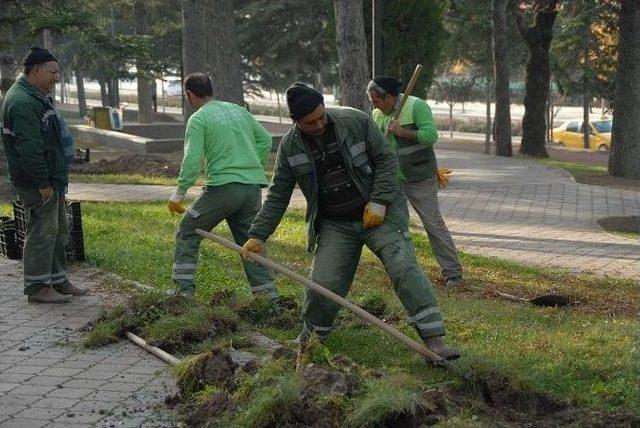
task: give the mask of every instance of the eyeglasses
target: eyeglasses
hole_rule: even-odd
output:
[[[52,69],[48,67],[42,66],[41,68],[45,69],[46,70],[52,74],[52,76],[55,76],[59,74],[59,70],[57,69]]]

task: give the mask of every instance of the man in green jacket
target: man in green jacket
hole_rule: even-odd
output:
[[[325,109],[322,94],[298,82],[288,87],[287,98],[290,114],[295,124],[283,138],[278,151],[273,179],[264,204],[249,230],[249,239],[243,248],[243,256],[247,257],[249,252],[261,253],[265,242],[275,230],[285,212],[295,185],[299,186],[307,201],[308,251],[315,251],[311,276],[314,281],[342,296],[346,296],[351,286],[364,244],[381,259],[394,285],[395,291],[408,313],[408,320],[416,329],[429,348],[444,358],[453,359],[460,356],[458,351],[445,345],[442,337],[445,331],[442,317],[430,282],[418,266],[408,230],[408,213],[406,200],[398,184],[398,164],[395,155],[376,126],[366,114],[350,108]],[[322,339],[329,334],[338,309],[337,304],[307,289],[303,311],[304,327],[299,339],[303,343],[311,332],[316,332]]]
[[[172,275],[180,293],[190,296],[196,292],[195,275],[197,268],[199,247],[202,239],[195,229],[210,230],[216,227],[222,220],[226,220],[236,243],[241,246],[246,242],[248,229],[253,219],[261,207],[261,188],[267,185],[264,170],[272,145],[272,138],[268,131],[245,109],[235,104],[212,100],[213,86],[208,76],[201,73],[192,73],[185,78],[184,86],[188,101],[195,111],[188,120],[185,135],[185,148],[176,190],[169,200],[168,208],[171,213],[184,213],[177,233]],[[272,272],[266,268],[242,261],[253,293],[267,293],[274,301],[279,299]],[[185,211],[183,203],[187,190],[193,186],[199,175],[203,162],[206,170],[206,186],[201,196]]]
[[[23,61],[24,73],[9,90],[4,100],[0,114],[2,125],[2,138],[9,169],[10,181],[24,207],[27,217],[27,230],[23,253],[24,291],[31,303],[67,303],[72,295],[85,295],[86,290],[74,286],[67,280],[65,247],[68,241],[68,227],[66,217],[65,193],[68,182],[68,173],[58,117],[52,101],[47,94],[53,89],[58,76],[58,61],[48,50],[34,47]]]
[[[441,267],[443,279],[448,286],[454,287],[462,284],[462,269],[454,242],[439,210],[438,197],[437,161],[433,147],[438,136],[431,110],[425,101],[410,95],[401,112],[397,121],[392,120],[403,97],[399,91],[403,83],[392,77],[377,77],[369,83],[367,90],[370,99],[375,108],[372,113],[373,120],[383,132],[390,130],[389,138],[398,156],[403,179],[403,188],[409,201],[420,217],[432,247],[436,259]]]

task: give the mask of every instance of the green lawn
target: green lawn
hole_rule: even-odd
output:
[[[603,165],[599,165],[577,162],[566,161],[555,159],[540,159],[539,161],[542,163],[550,166],[564,169],[571,173],[576,179],[580,176],[590,175],[588,176],[599,175],[607,175],[607,167]]]
[[[69,179],[71,183],[92,183],[115,184],[133,184],[137,185],[141,184],[148,185],[159,185],[176,186],[176,178],[147,176],[139,174],[70,174]],[[200,178],[195,184],[201,187],[204,183],[204,179]]]
[[[428,242],[423,235],[414,234],[420,264],[436,283],[439,302],[445,315],[449,341],[461,347],[466,353],[458,365],[509,375],[518,383],[589,408],[609,411],[636,410],[640,399],[640,375],[638,339],[640,324],[637,317],[640,288],[632,281],[605,279],[527,267],[510,262],[462,254],[467,282],[480,287],[493,287],[518,295],[531,296],[553,289],[568,295],[581,305],[568,309],[541,308],[498,300],[469,289],[447,290],[441,284]],[[170,275],[175,232],[179,218],[167,214],[164,204],[84,203],[83,208],[86,252],[91,264],[164,290],[171,287]],[[339,327],[326,344],[331,351],[345,354],[365,367],[385,367],[404,372],[421,380],[425,385],[454,380],[447,372],[425,366],[419,357],[377,330],[364,326],[352,316],[342,314],[338,321]],[[208,241],[202,247],[197,280],[199,297],[207,302],[214,291],[228,288],[249,293],[238,255]],[[270,242],[271,259],[305,275],[309,271],[311,258],[305,249],[305,228],[302,211],[290,210]],[[373,297],[382,297],[388,304],[387,315],[398,314],[399,320],[394,323],[408,334],[415,335],[403,319],[403,311],[392,291],[392,287],[377,259],[367,249],[363,255],[350,298],[358,303]],[[277,280],[282,294],[301,300],[302,287],[279,275]],[[293,339],[301,327],[297,324],[287,328],[267,328],[264,332],[279,339]],[[231,234],[222,224],[215,232],[229,238]]]

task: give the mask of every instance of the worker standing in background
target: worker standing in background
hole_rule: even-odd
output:
[[[440,212],[438,200],[438,187],[446,184],[446,171],[439,176],[436,157],[433,147],[438,137],[434,119],[431,110],[425,101],[413,96],[409,96],[397,120],[393,120],[394,114],[399,110],[402,97],[400,90],[403,83],[392,77],[376,77],[368,84],[367,91],[370,100],[375,108],[372,113],[373,120],[383,132],[389,131],[389,138],[397,153],[403,178],[403,188],[409,201],[420,217],[430,242],[436,259],[441,268],[444,281],[447,286],[456,287],[462,284],[462,267],[459,261],[457,251],[451,235]]]
[[[85,295],[87,290],[73,285],[68,281],[65,249],[69,235],[66,214],[66,201],[65,194],[68,182],[67,148],[74,149],[68,144],[70,136],[49,95],[58,80],[59,68],[57,59],[46,49],[33,47],[23,61],[24,73],[7,92],[0,114],[3,144],[7,159],[10,181],[23,205],[27,219],[26,234],[23,251],[24,291],[29,303],[68,303],[73,295]]]
[[[267,185],[264,170],[272,145],[272,138],[268,131],[245,109],[235,104],[212,99],[213,90],[211,80],[204,73],[192,73],[185,78],[184,87],[188,101],[195,111],[190,117],[186,125],[184,154],[176,190],[169,199],[168,208],[171,213],[184,213],[176,237],[176,244],[172,272],[172,277],[182,295],[194,295],[196,288],[195,280],[199,249],[202,237],[194,231],[200,229],[209,231],[216,227],[222,220],[226,220],[236,243],[242,246],[247,239],[248,228],[261,207],[261,188]],[[267,293],[274,301],[279,299],[272,272],[267,268],[243,261],[244,269],[253,293]],[[206,172],[206,185],[202,194],[185,212],[184,200],[187,190],[194,185],[200,173],[203,160]]]

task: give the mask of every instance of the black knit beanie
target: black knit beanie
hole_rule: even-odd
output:
[[[382,77],[376,77],[372,80],[376,85],[384,90],[387,94],[395,96],[399,94],[402,87],[404,83],[393,77],[380,76]]]
[[[293,120],[298,120],[315,110],[319,105],[325,103],[322,94],[316,90],[299,82],[294,82],[286,91],[286,97],[290,115]]]
[[[23,61],[23,66],[31,66],[45,63],[51,61],[59,62],[47,49],[36,47],[32,47],[29,52],[25,57]]]

